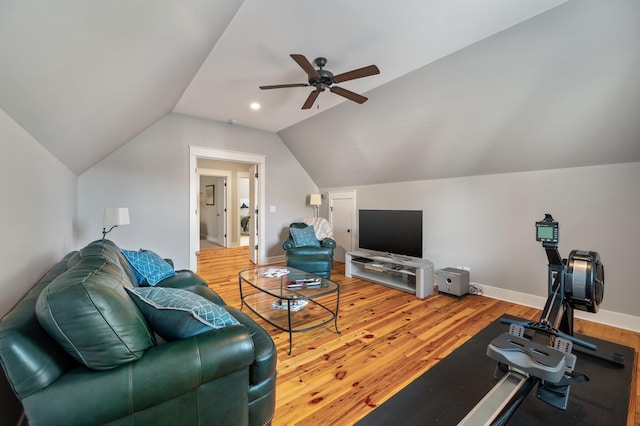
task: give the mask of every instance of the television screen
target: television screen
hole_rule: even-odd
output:
[[[359,210],[359,248],[364,249],[413,257],[422,258],[422,220],[423,212],[416,210]]]

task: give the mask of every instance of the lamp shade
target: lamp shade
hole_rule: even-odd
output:
[[[309,204],[313,206],[318,206],[322,204],[321,199],[321,194],[310,194],[310,199]]]
[[[129,212],[128,208],[105,208],[104,211],[103,222],[103,226],[111,226],[126,225],[130,224]]]

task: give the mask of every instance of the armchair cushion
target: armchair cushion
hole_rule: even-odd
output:
[[[305,247],[312,246],[319,247],[321,243],[317,240],[313,226],[308,226],[303,228],[295,228],[291,227],[290,232],[293,239],[296,247]]]
[[[208,331],[240,323],[223,308],[201,296],[186,290],[160,287],[140,287],[127,289],[135,303],[140,309],[154,331],[167,341],[171,341],[190,337]]]

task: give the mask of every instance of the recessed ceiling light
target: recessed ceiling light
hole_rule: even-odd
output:
[[[261,107],[259,103],[255,102],[254,102],[250,104],[250,108],[253,110],[259,110]]]

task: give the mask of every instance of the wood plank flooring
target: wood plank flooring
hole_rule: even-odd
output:
[[[278,349],[277,402],[273,425],[352,425],[465,342],[504,313],[537,320],[540,310],[476,295],[468,295],[460,299],[437,294],[420,301],[413,295],[358,279],[344,277],[344,264],[335,261],[331,279],[342,285],[338,324],[341,334],[337,334],[331,324],[308,332],[293,334],[293,352],[288,356],[288,334],[277,329],[248,312],[272,337]],[[229,305],[240,307],[237,275],[239,271],[255,267],[248,259],[247,247],[202,251],[198,258],[198,272]],[[636,351],[635,360],[626,360],[628,367],[635,370],[629,407],[628,425],[640,425],[640,399],[638,354],[640,350],[640,334],[583,320],[576,320],[575,332],[633,347]]]

